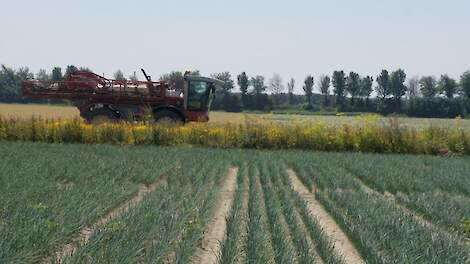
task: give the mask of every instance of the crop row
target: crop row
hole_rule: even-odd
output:
[[[470,199],[467,192],[468,184],[466,157],[447,157],[329,153],[297,151],[224,150],[187,147],[136,147],[99,145],[45,144],[18,142],[10,143],[2,142],[0,146],[0,238],[0,262],[36,263],[54,250],[70,241],[79,229],[92,224],[110,210],[133,195],[141,184],[150,184],[164,177],[165,181],[155,191],[148,194],[139,204],[94,231],[88,242],[77,249],[73,255],[64,259],[66,263],[190,262],[200,246],[216,207],[219,193],[229,166],[238,166],[237,185],[231,209],[226,218],[226,236],[221,241],[221,251],[217,252],[219,263],[344,263],[339,247],[333,247],[331,233],[322,229],[320,222],[303,196],[295,191],[288,169],[293,169],[305,186],[315,191],[316,197],[350,239],[364,260],[371,263],[464,263],[470,259],[470,250],[463,231],[458,229],[462,220],[470,218],[466,205]],[[423,216],[432,226],[424,225],[413,215],[413,211]],[[365,193],[362,188],[364,184],[377,192]],[[387,191],[397,200],[386,199]]]
[[[350,159],[344,159],[336,166],[345,168],[346,174],[359,179],[367,185],[381,193],[391,193],[402,204],[419,213],[432,222],[450,231],[463,232],[461,225],[464,220],[470,216],[470,179],[468,175],[470,164],[457,159],[445,159],[434,157],[390,156],[385,160],[375,155],[369,155],[368,161],[361,159],[355,159],[353,154]]]
[[[436,205],[434,200],[415,199],[407,202],[412,211],[405,210],[395,201],[387,199],[384,195],[364,193],[361,188],[361,180],[368,180],[382,187],[376,189],[387,191],[382,184],[394,181],[398,184],[407,184],[406,180],[410,176],[405,173],[413,173],[413,169],[407,168],[407,162],[400,163],[402,167],[397,169],[403,173],[403,179],[397,174],[395,178],[387,177],[387,171],[393,171],[398,166],[393,161],[395,157],[387,158],[382,162],[374,160],[374,155],[349,155],[331,154],[327,155],[295,156],[292,163],[305,183],[312,184],[317,188],[316,196],[323,204],[353,241],[363,256],[369,263],[465,263],[470,257],[470,249],[463,238],[459,234],[449,233],[445,225],[435,221],[440,217],[444,218],[443,213],[438,213],[438,207],[445,207],[443,199]],[[454,227],[460,223],[461,217],[469,218],[468,209],[463,208],[463,199],[455,203],[449,199],[448,206],[453,209],[447,209],[443,212],[451,214],[446,218]],[[431,223],[435,226],[427,226],[413,216],[414,212],[418,207],[429,211]],[[467,175],[460,171],[449,175],[447,179],[441,179],[444,183],[435,182],[436,186],[450,185],[449,181],[459,181]],[[420,183],[426,184],[426,178],[417,177],[410,183],[416,189]],[[430,157],[400,157],[404,159],[413,159],[418,165],[420,161],[429,162]],[[389,164],[387,168],[381,168],[381,172],[373,170],[371,164],[375,164],[379,171],[381,165]],[[461,188],[455,187],[448,192],[458,192]],[[456,210],[455,206],[460,206],[463,210]],[[460,160],[452,160],[449,162],[460,162]],[[377,159],[384,158],[377,155]],[[370,165],[362,167],[365,163]],[[436,171],[436,176],[441,172]]]
[[[303,198],[293,190],[282,162],[274,162],[269,158],[249,155],[251,162],[242,164],[242,168],[239,172],[239,183],[232,210],[227,220],[228,231],[221,253],[221,263],[315,263],[319,262],[330,263],[343,263],[342,259],[333,249],[330,239],[322,230],[317,223],[316,218],[311,215]],[[245,173],[248,177],[249,184],[245,183]],[[246,207],[242,205],[247,198],[248,202]]]
[[[223,164],[211,168],[203,164],[198,166],[192,162],[183,166],[178,174],[169,175],[167,185],[157,190],[135,208],[127,213],[117,220],[111,222],[93,236],[89,243],[82,247],[70,258],[65,259],[64,263],[82,263],[84,259],[108,263],[162,262],[167,261],[177,263],[187,263],[190,259],[198,245],[200,239],[210,215],[220,183],[219,177],[224,175],[227,167]]]
[[[36,261],[45,255],[52,249],[66,241],[80,228],[90,225],[107,212],[109,208],[129,198],[137,189],[139,185],[153,182],[170,168],[169,163],[165,163],[166,156],[162,152],[150,157],[147,150],[138,150],[135,157],[125,157],[126,150],[105,147],[76,145],[65,147],[58,147],[46,145],[37,145],[33,147],[29,144],[8,144],[2,143],[0,154],[0,228],[0,262],[27,262]],[[141,163],[139,167],[131,164]],[[170,152],[168,158],[172,156]]]
[[[28,120],[6,119],[0,117],[0,140],[13,141],[20,140],[59,143],[102,143],[140,145],[189,145],[224,148],[288,149],[303,149],[323,151],[353,151],[358,152],[432,154],[446,153],[470,154],[470,132],[457,126],[452,128],[438,127],[430,127],[419,129],[402,126],[394,122],[385,125],[381,122],[366,119],[363,123],[352,125],[330,125],[321,123],[313,124],[289,124],[249,121],[239,124],[190,124],[183,126],[167,126],[148,124],[114,123],[97,125],[89,125],[78,119],[70,120],[46,120],[33,118]]]
[[[140,241],[143,228],[154,228],[163,227],[162,223],[169,223],[168,230],[178,231],[183,239],[177,243],[173,241],[173,253],[177,259],[187,259],[198,243],[205,221],[209,216],[214,199],[228,164],[227,159],[224,158],[211,167],[212,153],[189,149],[183,152],[175,149],[127,148],[109,146],[57,145],[18,143],[1,143],[0,148],[0,235],[0,262],[5,263],[17,262],[26,263],[38,262],[65,244],[73,240],[82,228],[92,226],[98,220],[119,204],[127,200],[136,192],[140,185],[153,183],[162,177],[166,178],[165,185],[161,186],[136,208],[119,218],[108,223],[92,236],[88,244],[77,252],[77,258],[66,259],[71,262],[78,261],[79,257],[103,259],[122,257],[117,250],[119,230],[124,232],[125,239],[121,241],[128,245],[131,228],[142,228],[134,232],[133,238]],[[105,244],[94,242],[100,237],[106,240],[112,237],[114,242],[106,248],[107,252],[93,252]],[[166,233],[153,229],[155,234],[160,234],[168,240],[172,237],[171,233]],[[162,211],[171,213],[158,219]],[[132,215],[133,221],[127,223],[122,219],[131,219]],[[172,225],[178,225],[182,228],[176,230]],[[177,224],[176,217],[182,221]],[[134,225],[140,221],[143,225]],[[194,158],[197,152],[198,158]]]

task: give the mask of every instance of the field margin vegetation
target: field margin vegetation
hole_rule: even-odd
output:
[[[288,124],[273,122],[268,122],[253,118],[249,118],[245,122],[236,124],[209,124],[191,123],[184,126],[174,126],[145,123],[136,123],[123,122],[94,125],[88,124],[78,118],[63,120],[35,118],[26,119],[4,118],[0,117],[0,141],[26,141],[56,143],[77,143],[135,145],[162,145],[166,146],[185,145],[221,148],[287,149],[299,149],[320,151],[349,152],[393,153],[408,154],[439,154],[446,155],[453,154],[470,155],[470,132],[459,125],[460,120],[456,118],[456,125],[452,128],[432,126],[419,129],[401,125],[397,119],[390,119],[389,124],[383,124],[377,121],[377,117],[373,115],[360,116],[360,121],[352,125],[338,125],[321,123],[307,124],[296,123]]]

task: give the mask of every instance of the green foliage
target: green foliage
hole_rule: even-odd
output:
[[[249,85],[249,79],[245,72],[243,72],[237,76],[237,83],[240,88],[241,93],[243,94],[247,94]]]
[[[276,106],[280,104],[280,96],[282,92],[283,92],[285,88],[283,84],[281,76],[278,74],[274,74],[269,80],[269,89],[271,92],[273,96],[273,104]]]
[[[408,98],[411,98],[418,97],[420,93],[419,88],[419,79],[416,75],[408,80],[408,90],[407,88],[408,95],[407,93]]]
[[[461,129],[458,125],[452,128],[431,126],[418,129],[400,125],[396,119],[390,119],[389,124],[385,125],[380,122],[373,116],[359,117],[356,125],[314,124],[299,124],[291,125],[279,122],[275,123],[254,119],[241,124],[189,124],[185,126],[166,127],[155,124],[141,124],[123,123],[104,124],[95,126],[84,123],[80,120],[61,121],[36,119],[26,120],[0,119],[0,140],[9,141],[34,141],[60,143],[100,143],[140,145],[144,144],[165,145],[180,145],[185,144],[202,146],[226,148],[230,147],[247,148],[290,149],[294,148],[328,151],[351,151],[389,153],[409,153],[438,154],[444,151],[466,155],[470,154],[470,131]]]
[[[378,96],[384,100],[391,94],[391,85],[390,78],[389,74],[387,70],[382,70],[382,71],[378,77],[377,77],[376,81],[378,85],[375,90]]]
[[[464,209],[466,196],[462,198],[460,186],[468,190],[469,180],[466,176],[468,168],[467,159],[403,155],[393,155],[389,156],[366,154],[357,154],[347,155],[339,153],[304,153],[292,155],[289,161],[301,177],[315,183],[317,197],[344,230],[368,263],[464,263],[470,255],[470,249],[464,243],[460,234],[453,232],[436,219],[447,213],[453,218],[453,227],[458,226],[461,222],[461,216],[469,213],[468,209]],[[382,195],[364,193],[357,178],[379,193],[390,192],[399,198],[414,195],[418,196],[435,192],[447,193],[447,209],[439,215],[438,208],[445,208],[445,200],[430,196],[412,200],[423,208],[433,208],[426,217],[438,226],[428,227],[417,221],[414,216],[422,212],[407,204],[411,213],[397,205],[403,201],[394,201]]]
[[[332,78],[332,82],[333,88],[334,86],[333,92],[336,98],[336,104],[343,108],[345,101],[344,99],[346,90],[347,83],[346,85],[346,78],[344,72],[345,71],[334,71],[333,74]]]
[[[250,83],[252,87],[252,97],[250,97],[250,101],[249,105],[251,105],[250,109],[259,110],[266,110],[269,106],[269,101],[268,97],[265,93],[265,92],[267,88],[264,82],[264,80],[265,80],[263,76],[258,75],[256,76],[251,78]]]
[[[298,151],[223,150],[189,147],[136,147],[93,145],[14,143],[2,142],[0,146],[0,184],[0,236],[0,259],[7,263],[37,263],[54,248],[69,242],[79,229],[92,223],[135,193],[140,184],[149,184],[165,175],[165,182],[134,207],[97,230],[86,244],[78,248],[73,255],[65,258],[63,263],[81,263],[88,260],[98,263],[162,263],[188,263],[199,246],[212,214],[229,165],[238,166],[237,186],[231,210],[227,218],[227,234],[221,242],[221,251],[216,253],[220,263],[313,263],[319,261],[326,263],[345,263],[332,246],[333,238],[324,233],[303,197],[292,188],[286,169],[293,168],[307,187],[315,187],[316,197],[341,227],[367,263],[466,263],[470,255],[470,250],[466,244],[469,222],[468,198],[470,194],[469,164],[466,157],[439,157],[412,155],[392,155],[333,153]],[[360,182],[365,183],[379,194],[363,192]],[[421,215],[433,224],[430,228],[415,219]],[[392,201],[379,193],[387,193],[397,199]]]
[[[249,180],[249,191],[248,214],[247,236],[246,255],[246,263],[268,263],[272,258],[272,249],[270,246],[270,235],[266,215],[263,211],[264,203],[259,187],[257,184],[257,178],[260,170],[255,166],[251,166],[248,172]]]
[[[469,109],[466,107],[465,102],[462,98],[457,98],[447,99],[449,98],[436,97],[427,99],[418,97],[413,97],[409,99],[404,110],[405,114],[412,117],[427,117],[454,118],[459,116],[463,116],[467,115]]]
[[[51,79],[54,81],[59,81],[63,79],[63,76],[62,71],[60,67],[54,67],[52,71],[52,75]]]
[[[250,105],[249,104],[247,100],[247,97],[249,85],[250,84],[249,79],[245,72],[243,72],[237,76],[237,83],[240,89],[240,91],[242,95],[242,104],[244,108],[246,108]]]
[[[236,95],[229,93],[227,93],[222,95],[222,104],[227,112],[240,112],[242,111],[241,104],[239,99]]]
[[[222,81],[225,83],[223,87],[221,88],[223,89],[222,93],[229,93],[234,87],[234,82],[231,77],[231,75],[230,73],[226,71],[226,72],[215,73],[211,74],[211,77]]]
[[[78,69],[75,65],[68,65],[66,68],[65,74],[64,77],[66,80],[70,74],[75,72],[79,70]]]
[[[346,92],[348,92],[350,94],[351,98],[351,104],[354,105],[354,99],[358,96],[360,95],[361,88],[360,81],[361,83],[361,78],[359,74],[354,72],[350,72],[348,77],[346,79]]]
[[[328,97],[330,93],[329,86],[330,88],[330,77],[327,75],[322,75],[321,77],[320,75],[320,80],[319,89],[321,93],[323,96],[323,105],[326,106],[328,105]]]
[[[21,92],[21,82],[28,79],[32,79],[34,76],[34,74],[30,72],[27,67],[21,68],[14,70],[3,65],[1,65],[0,76],[0,97],[15,97],[20,96]]]
[[[470,71],[467,71],[463,73],[460,78],[460,84],[462,91],[463,95],[467,98],[467,101],[470,97]]]
[[[0,259],[6,263],[28,263],[37,262],[53,248],[65,242],[80,228],[92,224],[109,209],[127,198],[137,190],[138,184],[154,181],[171,167],[166,157],[175,156],[170,152],[150,155],[149,150],[135,149],[130,156],[125,155],[128,149],[118,149],[107,146],[86,146],[74,145],[68,146],[20,143],[12,144],[1,143],[0,164],[2,168],[0,172],[0,222]],[[120,222],[109,223],[108,229],[115,230],[121,228]]]
[[[92,70],[88,67],[81,67],[83,66],[79,67],[78,71],[79,69],[79,71],[92,72]]]
[[[312,75],[309,75],[305,78],[303,87],[302,87],[305,93],[307,101],[307,110],[312,109],[312,98],[314,82],[314,79]]]
[[[178,91],[182,91],[184,88],[184,77],[182,72],[178,71],[173,71],[171,72],[160,76],[159,81],[166,82],[169,86],[170,88],[175,90]]]
[[[420,90],[422,94],[425,98],[434,98],[436,95],[438,91],[437,87],[437,83],[434,77],[432,76],[425,76],[421,78],[419,82],[420,88]]]
[[[66,263],[80,263],[86,258],[92,258],[96,261],[103,262],[119,262],[118,260],[129,263],[139,260],[146,263],[155,262],[160,263],[173,256],[173,263],[187,263],[193,254],[198,245],[215,203],[216,196],[219,191],[221,180],[227,169],[228,164],[223,161],[215,166],[208,166],[209,156],[199,153],[197,160],[181,162],[183,157],[189,158],[185,153],[182,157],[175,160],[180,167],[167,172],[167,184],[163,187],[159,188],[135,208],[122,216],[118,221],[118,228],[114,230],[104,230],[94,235],[87,245],[79,249],[72,257],[67,259]]]
[[[403,97],[406,93],[407,88],[405,85],[406,76],[405,72],[401,69],[397,69],[399,70],[392,72],[390,79],[390,91],[393,96],[395,101],[400,101],[402,96]]]
[[[287,84],[289,100],[289,104],[293,104],[294,102],[294,96],[293,94],[295,86],[295,81],[292,77]]]
[[[456,93],[457,91],[457,86],[458,86],[456,81],[448,76],[447,74],[443,74],[445,75],[441,75],[438,85],[438,90],[446,96],[447,98],[452,99]]]
[[[462,222],[461,227],[465,235],[466,234],[470,239],[470,218],[468,219],[464,219]]]
[[[237,83],[240,88],[240,93],[233,92],[234,83],[229,72],[222,72],[211,75],[226,82],[223,91],[217,91],[217,96],[213,103],[213,110],[238,111],[248,110],[263,111],[276,110],[287,111],[301,111],[307,109],[311,112],[374,112],[386,115],[392,113],[423,117],[454,117],[459,116],[466,117],[470,111],[470,100],[463,101],[470,92],[466,92],[467,83],[470,83],[470,73],[466,72],[461,76],[461,85],[444,73],[437,83],[433,76],[425,76],[421,81],[416,77],[410,78],[405,87],[404,81],[407,75],[400,69],[390,74],[384,69],[376,79],[378,84],[375,88],[378,97],[369,98],[372,93],[374,80],[370,75],[360,78],[356,73],[352,72],[346,77],[342,71],[337,71],[331,79],[326,76],[321,76],[318,86],[321,95],[314,93],[313,86],[310,93],[308,88],[305,95],[297,95],[293,93],[294,82],[292,78],[287,84],[288,92],[283,94],[284,87],[277,77],[275,82],[270,81],[267,87],[264,77],[260,75],[249,79],[244,71],[237,76]],[[58,103],[63,104],[64,100],[30,98],[21,96],[21,81],[35,76],[26,68],[12,69],[3,66],[0,72],[0,101],[4,102],[27,103]],[[59,81],[63,80],[72,72],[77,70],[92,71],[86,67],[77,67],[73,65],[68,65],[63,77],[61,67],[55,67],[50,74],[44,70],[40,70],[36,76],[38,80],[46,80]],[[183,91],[184,81],[183,72],[174,71],[160,76],[160,81],[167,82],[171,89]],[[336,106],[332,105],[328,102],[333,100],[333,96],[329,95],[328,79],[334,85],[333,93],[336,98]],[[438,94],[444,94],[448,101],[434,100]],[[199,71],[186,71],[185,74],[200,76]],[[117,79],[125,80],[124,75],[117,72]],[[345,99],[347,93],[351,94],[351,101]],[[129,76],[129,80],[137,80],[136,76]],[[408,95],[405,101],[401,100],[404,94]],[[272,94],[265,94],[268,87]],[[231,93],[231,96],[225,97],[225,93]],[[424,98],[421,98],[420,89]]]
[[[43,81],[47,81],[51,79],[51,75],[48,74],[46,70],[42,69],[40,69],[36,76],[36,79]]]
[[[123,81],[126,80],[126,79],[122,71],[121,70],[117,70],[113,75],[114,79],[119,81]]]
[[[264,77],[259,75],[255,76],[257,77],[252,77],[250,81],[250,85],[252,86],[254,95],[255,94],[261,94],[265,92],[267,87],[265,86],[264,81]]]
[[[370,96],[373,90],[373,81],[374,81],[372,76],[366,76],[362,78],[360,85],[360,91],[359,95],[368,99]]]
[[[229,216],[226,218],[227,234],[225,240],[222,245],[221,254],[219,258],[219,263],[224,264],[239,263],[240,260],[243,253],[243,246],[246,245],[246,236],[244,236],[246,232],[247,218],[247,209],[244,204],[248,193],[246,179],[248,167],[244,162],[239,169],[237,177],[237,189]]]

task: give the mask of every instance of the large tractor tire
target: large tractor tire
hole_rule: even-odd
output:
[[[155,122],[161,124],[167,124],[172,125],[183,124],[184,122],[183,118],[178,114],[173,111],[167,110],[159,110],[161,111],[156,111],[154,114]]]
[[[99,108],[92,111],[88,114],[86,119],[89,123],[97,125],[99,124],[116,122],[118,120],[118,116],[111,110],[107,108]]]

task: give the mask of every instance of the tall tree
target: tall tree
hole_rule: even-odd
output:
[[[52,71],[52,74],[51,79],[54,81],[59,81],[63,79],[63,76],[62,71],[60,67],[54,67]]]
[[[64,78],[68,78],[68,77],[70,74],[75,72],[79,70],[78,69],[76,66],[72,65],[69,65],[66,67],[65,76]]]
[[[186,70],[183,75],[186,76],[200,76],[200,72],[197,68],[196,70]]]
[[[224,94],[227,93],[231,92],[234,87],[234,82],[232,79],[231,74],[227,71],[223,72],[215,73],[211,74],[211,76],[212,78],[220,80],[224,82],[224,84],[222,87],[222,91]]]
[[[86,67],[79,67],[80,72],[81,71],[92,72],[92,70],[90,68]]]
[[[360,85],[361,79],[359,74],[354,72],[350,72],[348,77],[346,79],[346,90],[349,94],[351,97],[351,105],[354,106],[354,99],[358,96],[360,95]]]
[[[282,78],[279,74],[275,74],[270,78],[269,83],[269,89],[273,95],[274,99],[274,103],[277,107],[280,103],[280,98],[279,98],[281,94],[284,90],[285,88],[282,82]]]
[[[295,81],[292,77],[287,84],[289,100],[289,104],[293,104],[294,95],[293,94],[294,89],[295,85]]]
[[[336,98],[336,104],[343,108],[344,104],[344,100],[346,87],[346,79],[344,71],[340,70],[342,71],[334,71],[332,77],[332,82],[333,88],[334,86],[333,92]]]
[[[361,81],[360,96],[364,98],[366,98],[366,102],[370,101],[369,100],[369,98],[373,90],[373,77],[371,76],[364,76]]]
[[[113,75],[115,80],[122,81],[126,80],[126,78],[124,76],[123,72],[121,70],[117,70]]]
[[[407,94],[408,98],[411,98],[419,96],[419,78],[418,76],[414,76],[408,80],[408,85]]]
[[[267,97],[264,93],[265,92],[267,88],[264,83],[265,78],[262,76],[258,75],[250,79],[250,83],[253,88],[252,93],[253,91],[254,97],[254,108],[260,110],[264,110],[267,106],[268,102]]]
[[[237,83],[240,89],[241,94],[242,98],[242,104],[244,108],[248,107],[248,98],[247,96],[249,84],[249,79],[245,72],[243,72],[237,76]]]
[[[422,94],[425,98],[431,98],[435,97],[438,91],[437,92],[437,88],[436,84],[437,84],[435,77],[434,79],[434,76],[423,76],[420,80],[419,82],[420,86],[420,90]]]
[[[182,91],[184,88],[184,80],[183,73],[180,71],[172,71],[172,72],[164,74],[160,76],[159,81],[164,82],[166,82],[170,88],[171,89],[177,91]]]
[[[225,110],[231,112],[238,112],[240,108],[240,104],[239,99],[235,95],[231,94],[231,92],[234,87],[234,82],[231,77],[231,74],[226,71],[224,72],[215,73],[211,74],[211,78],[217,79],[223,82],[224,84],[221,88],[221,90],[216,90],[216,98],[219,98],[218,97],[222,98],[222,102],[221,107]]]
[[[307,99],[307,109],[309,109],[309,110],[313,108],[312,103],[312,98],[314,82],[314,78],[312,75],[308,75],[305,79],[304,82],[303,89],[306,95]]]
[[[267,87],[265,86],[264,81],[264,77],[259,75],[256,76],[251,78],[250,83],[253,88],[253,93],[256,94],[261,94],[265,92]]]
[[[40,69],[36,76],[37,79],[43,81],[47,81],[51,79],[51,77],[47,72],[45,69]]]
[[[405,85],[406,76],[405,72],[401,69],[399,69],[393,72],[392,73],[390,79],[390,91],[393,96],[394,106],[395,106],[397,111],[398,111],[401,106],[401,99],[406,93],[407,88]]]
[[[470,71],[467,71],[463,73],[460,78],[460,86],[462,90],[463,95],[470,101]]]
[[[441,93],[445,94],[446,97],[450,99],[453,98],[457,91],[457,83],[454,79],[450,77],[446,74],[443,75],[442,74],[438,83],[438,89],[440,92]]]
[[[319,81],[319,90],[323,97],[323,105],[326,106],[328,105],[328,97],[330,92],[329,90],[331,81],[329,76],[327,75],[321,75]]]
[[[21,91],[21,85],[22,81],[33,78],[34,74],[30,72],[29,68],[25,67],[20,68],[16,70],[14,70],[3,65],[1,65],[0,76],[0,97],[14,98],[20,95]]]
[[[390,79],[389,74],[387,70],[382,70],[381,74],[378,76],[376,80],[378,85],[377,84],[376,91],[378,96],[382,98],[382,100],[384,100],[389,96],[391,92],[390,89]]]

